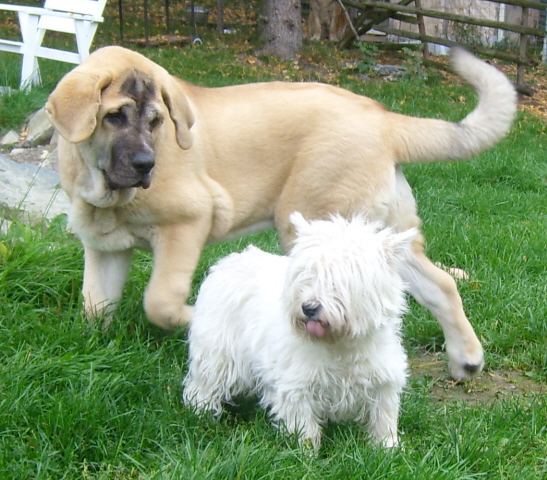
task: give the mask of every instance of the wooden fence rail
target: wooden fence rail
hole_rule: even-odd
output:
[[[361,0],[341,0],[345,7],[352,7],[361,12],[351,30],[347,32],[341,41],[341,47],[348,47],[355,39],[355,34],[362,35],[372,29],[389,34],[422,42],[423,46],[424,62],[430,63],[428,48],[429,43],[451,47],[457,45],[461,45],[477,53],[517,64],[517,89],[522,93],[531,94],[531,90],[524,85],[524,79],[525,67],[534,63],[527,55],[529,35],[542,38],[545,36],[545,29],[529,26],[528,22],[531,9],[543,11],[547,8],[547,4],[529,0],[490,0],[491,2],[521,7],[522,11],[520,24],[495,20],[481,19],[464,15],[422,8],[420,0],[402,0],[397,3]],[[466,44],[441,37],[427,34],[425,25],[424,17],[446,20],[457,23],[482,27],[488,27],[518,34],[519,47],[517,53],[510,53],[504,50],[477,45]],[[388,17],[404,22],[418,25],[418,32],[381,25]],[[412,2],[416,6],[409,6]]]

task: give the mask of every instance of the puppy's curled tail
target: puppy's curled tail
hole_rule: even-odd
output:
[[[517,110],[517,97],[515,89],[507,77],[495,67],[479,59],[462,48],[456,47],[451,50],[451,60],[455,71],[469,83],[477,92],[479,99],[477,107],[460,122],[456,123],[433,119],[419,119],[411,117],[399,116],[395,121],[397,125],[392,132],[400,137],[394,141],[399,145],[398,159],[399,163],[407,163],[437,161],[448,161],[466,159],[478,154],[500,141],[509,131]]]

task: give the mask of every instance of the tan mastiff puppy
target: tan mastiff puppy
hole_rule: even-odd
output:
[[[289,250],[294,233],[288,215],[297,210],[309,219],[327,218],[334,212],[348,217],[363,212],[372,220],[381,221],[400,231],[421,226],[412,193],[398,165],[412,162],[449,161],[468,158],[493,145],[508,132],[517,107],[514,89],[502,72],[460,49],[453,53],[454,68],[478,90],[479,105],[460,123],[410,117],[389,112],[375,101],[329,85],[274,82],[205,89],[171,76],[167,71],[138,53],[117,46],[98,50],[62,79],[48,101],[46,109],[60,134],[59,153],[62,185],[71,199],[70,225],[86,247],[83,294],[87,315],[110,313],[121,297],[134,248],[151,249],[154,255],[153,269],[143,304],[149,320],[162,328],[171,329],[187,324],[193,311],[185,304],[203,245],[276,225],[284,250]],[[414,242],[403,272],[410,293],[436,316],[445,334],[450,372],[455,379],[465,379],[478,373],[483,365],[483,350],[464,312],[454,279],[426,258],[421,235]]]

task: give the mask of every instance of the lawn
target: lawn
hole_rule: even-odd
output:
[[[511,134],[497,146],[469,162],[406,166],[405,171],[417,198],[431,259],[466,270],[471,279],[458,282],[465,308],[485,348],[487,364],[481,379],[456,386],[447,377],[442,334],[435,320],[411,299],[403,337],[414,367],[403,399],[400,423],[403,448],[387,451],[374,447],[355,424],[329,425],[318,457],[303,455],[293,438],[287,438],[269,424],[266,414],[248,400],[219,419],[199,418],[181,404],[181,381],[186,369],[187,350],[185,329],[169,334],[149,325],[142,310],[142,296],[150,270],[151,256],[137,253],[123,301],[108,332],[104,333],[81,317],[82,249],[78,240],[65,231],[66,218],[57,218],[52,224],[28,227],[16,223],[0,240],[0,477],[8,479],[408,479],[539,479],[547,477],[547,321],[545,237],[547,230],[547,169],[545,158],[546,121],[521,110]],[[411,115],[461,119],[476,101],[473,92],[456,79],[431,72],[393,82],[375,78],[365,84],[350,67],[355,53],[339,54],[326,45],[306,49],[305,62],[294,64],[255,57],[246,43],[210,40],[205,46],[141,51],[176,74],[200,85],[214,86],[272,79],[329,81],[377,99],[392,110]],[[29,112],[41,104],[68,66],[44,62],[44,86],[26,94],[20,92],[0,100],[0,132],[22,121]],[[274,231],[206,248],[195,279],[195,287],[215,260],[251,242],[269,251],[280,251]],[[18,57],[0,55],[0,78],[13,86],[17,85]]]

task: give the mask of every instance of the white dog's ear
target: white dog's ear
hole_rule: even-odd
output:
[[[303,234],[309,226],[309,223],[308,223],[300,212],[293,212],[289,217],[290,220],[294,227],[295,227],[297,234]]]
[[[394,257],[398,259],[403,257],[418,234],[419,230],[416,228],[411,228],[407,230],[399,233],[389,232],[385,239],[384,244],[387,249]]]
[[[97,116],[101,103],[101,93],[112,81],[112,75],[107,71],[97,74],[78,68],[66,74],[51,94],[46,104],[45,109],[51,121],[63,138],[72,143],[77,143],[85,140],[90,137],[96,128]]]

